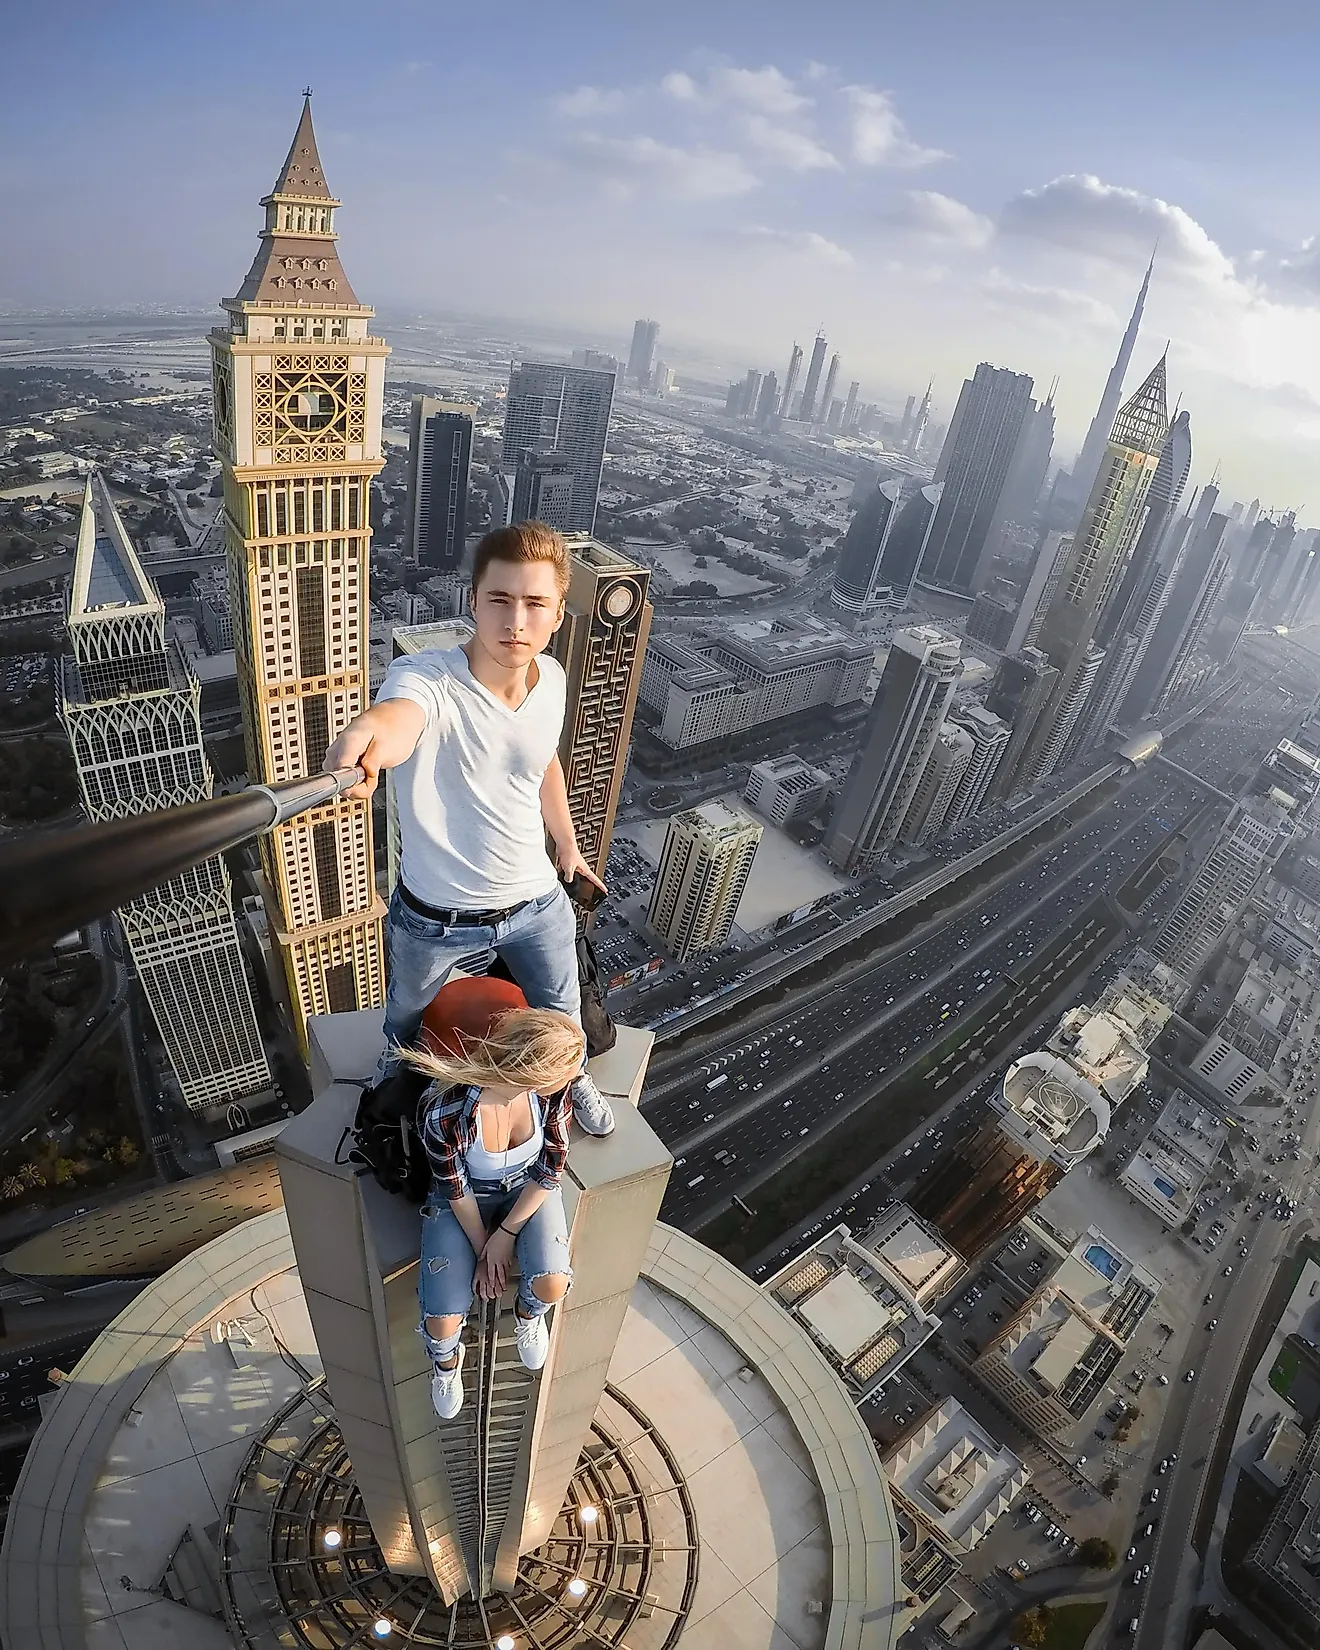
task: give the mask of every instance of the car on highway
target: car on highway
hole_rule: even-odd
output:
[[[1182,1378],[1184,1382],[1189,1384],[1193,1382],[1195,1378],[1195,1369],[1191,1368],[1186,1371]]]

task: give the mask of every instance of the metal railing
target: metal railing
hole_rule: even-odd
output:
[[[212,856],[269,831],[301,812],[332,802],[365,777],[361,768],[348,768],[272,785],[256,784],[227,796],[0,844],[0,967],[29,955]]]

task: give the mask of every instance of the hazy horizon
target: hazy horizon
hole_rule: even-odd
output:
[[[368,15],[334,2],[295,22],[248,3],[181,10],[150,0],[114,11],[71,0],[11,19],[0,207],[12,229],[0,254],[0,308],[210,307],[237,288],[256,245],[260,206],[289,147],[304,84],[310,84],[322,162],[339,198],[342,260],[361,299],[383,310],[538,325],[623,344],[636,315],[655,316],[664,339],[736,371],[783,369],[794,338],[807,346],[820,324],[865,398],[892,401],[934,379],[937,416],[948,419],[962,379],[982,360],[1033,374],[1041,396],[1057,376],[1058,456],[1081,444],[1155,240],[1160,248],[1129,389],[1169,342],[1170,395],[1191,412],[1195,484],[1219,468],[1225,495],[1304,508],[1320,443],[1320,203],[1311,169],[1310,78],[1320,19],[1296,4],[1263,4],[1244,22],[1228,5],[1169,1],[1121,29],[1023,0],[987,12],[948,0],[906,10],[849,1],[808,16],[786,5],[667,6],[663,16],[626,16],[587,0],[551,16],[515,0],[500,23],[449,6],[385,0]]]

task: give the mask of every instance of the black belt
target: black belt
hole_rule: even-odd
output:
[[[477,911],[434,907],[415,897],[401,881],[396,885],[401,901],[419,915],[447,926],[495,926],[519,911],[529,902],[525,900],[503,908]]]

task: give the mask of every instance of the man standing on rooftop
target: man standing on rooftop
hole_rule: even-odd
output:
[[[388,984],[384,1026],[386,1042],[374,1080],[381,1082],[398,1067],[400,1050],[416,1040],[424,1011],[461,957],[487,947],[499,953],[532,1006],[557,1009],[581,1023],[575,915],[546,850],[546,835],[553,841],[559,876],[603,887],[578,850],[558,748],[566,706],[566,673],[544,650],[561,623],[572,566],[563,537],[541,522],[527,522],[487,534],[474,553],[472,606],[475,634],[463,647],[423,651],[394,661],[372,707],[349,724],[325,753],[325,770],[361,766],[367,778],[347,795],[370,798],[382,769],[396,768],[402,866],[387,917]],[[606,1135],[615,1127],[609,1104],[585,1071],[572,1084],[574,1116],[586,1133]]]

